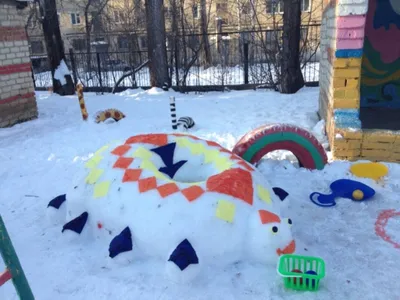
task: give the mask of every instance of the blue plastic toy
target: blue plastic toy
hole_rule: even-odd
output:
[[[375,195],[375,190],[368,186],[360,182],[352,180],[346,179],[341,179],[333,182],[330,186],[332,193],[328,195],[323,194],[315,192],[310,195],[310,200],[315,204],[322,207],[331,207],[336,205],[335,198],[339,197],[344,198],[350,199],[354,201],[363,201],[369,199]]]

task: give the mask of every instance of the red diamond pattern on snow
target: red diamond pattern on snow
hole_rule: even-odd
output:
[[[127,169],[133,161],[134,159],[135,158],[125,157],[120,156],[117,160],[113,166],[113,168],[116,168]]]
[[[199,186],[194,185],[194,186],[189,187],[182,190],[181,191],[182,193],[186,198],[189,202],[196,200],[198,198],[205,192],[203,188]]]
[[[123,177],[122,182],[134,182],[138,181],[142,172],[142,169],[127,169],[125,172]]]
[[[179,192],[180,190],[178,186],[174,183],[168,183],[157,187],[157,189],[161,197],[164,198],[175,193]]]
[[[115,148],[111,153],[115,155],[122,156],[131,149],[131,146],[129,145],[123,144],[125,145],[121,145]]]
[[[151,177],[142,179],[138,180],[139,188],[140,193],[141,193],[152,190],[156,188],[157,188],[157,181],[155,177]]]

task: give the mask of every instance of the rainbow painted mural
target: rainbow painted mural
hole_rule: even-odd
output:
[[[400,0],[370,0],[366,19],[360,87],[360,107],[387,107],[400,108]]]

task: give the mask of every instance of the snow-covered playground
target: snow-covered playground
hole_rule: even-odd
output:
[[[156,89],[147,90],[137,89],[115,94],[84,93],[89,119],[85,122],[82,118],[77,96],[62,97],[46,92],[36,92],[39,114],[38,119],[0,130],[0,211],[35,297],[39,300],[107,300],[111,299],[172,300],[289,299],[352,299],[390,300],[400,299],[400,286],[397,281],[400,276],[400,217],[388,219],[385,228],[388,239],[384,240],[376,231],[377,220],[381,213],[389,210],[400,211],[400,164],[385,163],[389,169],[388,175],[379,181],[356,177],[350,173],[351,161],[331,161],[323,124],[317,116],[319,88],[304,88],[294,95],[284,95],[264,90],[180,94]],[[321,280],[319,290],[314,293],[284,289],[283,280],[277,273],[276,264],[264,265],[243,259],[236,263],[217,267],[212,264],[204,265],[201,273],[190,283],[174,282],[165,276],[165,260],[133,257],[131,263],[116,263],[109,258],[108,245],[90,235],[71,240],[61,234],[62,227],[51,224],[46,216],[46,208],[50,200],[65,193],[77,180],[76,173],[93,157],[94,152],[109,142],[124,141],[134,135],[154,133],[171,133],[170,96],[175,96],[177,116],[191,116],[197,124],[188,133],[199,138],[216,142],[230,151],[244,134],[264,124],[285,123],[300,126],[313,133],[326,150],[330,162],[321,170],[309,170],[300,166],[292,153],[280,150],[269,153],[256,167],[262,174],[260,181],[269,186],[282,188],[289,193],[282,210],[282,218],[290,218],[293,237],[296,241],[296,254],[320,257],[326,262],[326,276]],[[314,192],[330,194],[330,183],[342,178],[357,180],[373,188],[377,192],[371,200],[359,202],[337,197],[337,205],[333,207],[319,207],[310,201],[309,196]],[[204,224],[194,217],[193,221],[210,233],[210,247],[219,247],[231,253],[232,236],[222,236],[230,232],[213,233],[214,225]],[[116,108],[127,116],[118,122],[94,123],[95,113],[108,108]],[[174,228],[165,228],[165,233],[155,233],[155,229],[163,226],[159,217],[146,224],[161,244]],[[11,281],[0,288],[0,300],[13,300],[18,299]],[[154,248],[161,249],[164,245],[153,244]],[[0,259],[0,271],[5,267]],[[210,250],[210,261],[215,253]],[[236,250],[243,251],[247,244]],[[245,217],[241,210],[239,217]],[[202,240],[208,241],[206,234]]]

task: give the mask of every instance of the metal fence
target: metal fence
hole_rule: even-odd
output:
[[[197,34],[173,37],[172,43],[168,43],[168,62],[172,86],[188,90],[216,90],[228,87],[239,89],[252,88],[259,86],[271,87],[275,81],[279,81],[279,66],[282,32],[278,30],[266,30],[262,31],[252,31],[209,34],[205,37]],[[144,64],[148,59],[148,51],[105,51],[98,53],[74,52],[71,48],[66,56],[66,62],[74,77],[82,83],[87,90],[100,91],[110,91],[124,74]],[[303,26],[301,32],[301,56],[300,61],[306,85],[318,85],[319,77],[319,51],[320,25]],[[50,69],[48,64],[47,57],[32,56],[32,62],[36,89],[48,88],[52,85]],[[148,66],[144,66],[137,72],[121,80],[117,90],[140,87],[146,88],[150,86],[150,78]]]

